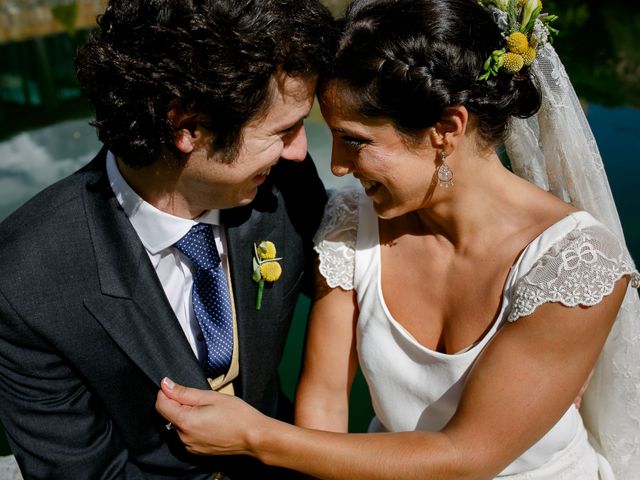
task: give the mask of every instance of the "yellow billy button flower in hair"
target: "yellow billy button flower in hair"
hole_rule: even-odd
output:
[[[511,74],[516,73],[520,71],[524,65],[524,60],[522,56],[516,53],[505,52],[502,57],[504,62],[503,66],[504,70]]]
[[[537,52],[535,48],[529,47],[526,52],[522,54],[522,55],[524,66],[529,66],[533,63],[536,58],[537,54]]]
[[[518,31],[511,33],[507,38],[507,47],[510,52],[518,54],[524,54],[528,51],[529,47],[529,42],[526,35]]]
[[[278,262],[282,258],[276,258],[276,249],[274,244],[269,241],[262,241],[254,245],[253,271],[252,278],[258,285],[258,291],[256,301],[256,309],[259,310],[261,309],[262,300],[265,282],[274,282],[278,280],[282,273],[282,267]]]

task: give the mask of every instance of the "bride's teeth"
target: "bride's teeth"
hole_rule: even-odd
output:
[[[377,182],[370,180],[360,179],[360,181],[365,190],[367,190],[374,187],[378,185],[378,182]]]

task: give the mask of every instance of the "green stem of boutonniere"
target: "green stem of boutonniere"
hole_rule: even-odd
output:
[[[264,279],[260,279],[258,283],[258,291],[256,301],[256,310],[260,310],[262,301],[264,286]]]

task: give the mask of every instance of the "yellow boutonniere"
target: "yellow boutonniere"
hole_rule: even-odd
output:
[[[258,291],[256,301],[256,310],[260,310],[261,306],[264,287],[264,282],[274,282],[278,280],[282,273],[282,266],[277,262],[283,258],[276,258],[276,249],[274,244],[269,241],[262,241],[254,244],[253,272],[252,279],[258,283]]]

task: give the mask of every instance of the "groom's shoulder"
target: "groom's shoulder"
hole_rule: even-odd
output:
[[[83,219],[85,215],[82,199],[83,193],[91,182],[98,177],[94,158],[91,163],[44,189],[8,216],[5,220],[0,223],[0,244],[3,252],[12,251],[18,254],[24,249],[38,251],[53,238],[59,237],[62,232],[71,228],[75,221]]]

